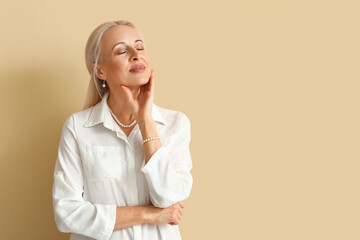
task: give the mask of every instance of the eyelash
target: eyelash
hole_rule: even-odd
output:
[[[122,51],[124,52],[120,52],[119,55],[123,54],[127,51]],[[144,50],[144,48],[140,49],[136,49],[139,50]]]

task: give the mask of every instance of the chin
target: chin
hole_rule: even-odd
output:
[[[142,76],[143,77],[138,76],[140,77],[136,77],[129,80],[128,88],[129,87],[139,87],[148,83],[149,78]]]

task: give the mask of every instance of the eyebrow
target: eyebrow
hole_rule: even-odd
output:
[[[120,44],[125,44],[125,42],[120,42],[118,43],[117,43],[113,46],[112,51],[115,47],[116,46]],[[143,42],[142,43],[144,42],[140,39],[139,39],[135,41],[135,43],[139,41]]]

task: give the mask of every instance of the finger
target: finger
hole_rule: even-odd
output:
[[[124,85],[120,84],[120,88],[124,93],[127,98],[128,102],[132,102],[134,100],[133,97],[133,96],[129,88]]]
[[[178,209],[177,213],[176,214],[176,219],[180,220],[182,215],[182,212]]]
[[[151,69],[150,77],[149,80],[152,79],[154,79],[154,69]]]
[[[174,225],[176,225],[178,221],[178,215],[177,214],[173,216],[172,216],[171,220],[169,224]]]
[[[143,91],[149,91],[150,90],[150,86],[152,75],[152,71],[153,71],[151,68],[150,76],[147,83],[141,86],[140,89]]]
[[[155,70],[151,69],[151,72],[149,81],[147,85],[145,86],[147,86],[147,90],[151,92],[153,91],[154,87],[154,71]]]
[[[172,205],[174,208],[183,208],[183,202],[181,201],[182,202],[178,202]]]
[[[178,209],[182,209],[182,206],[178,203],[177,203],[173,205],[173,208]]]
[[[181,217],[184,213],[184,210],[181,208],[177,209],[179,210]]]
[[[178,223],[180,223],[181,219],[181,215],[179,214],[177,218]]]
[[[180,219],[177,217],[174,221],[173,220],[174,224],[178,225],[180,223]]]
[[[183,209],[186,205],[185,202],[181,201],[180,200],[179,204]]]
[[[182,213],[183,213],[183,208],[179,203],[177,206],[177,210]]]

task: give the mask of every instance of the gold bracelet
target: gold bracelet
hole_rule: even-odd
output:
[[[148,141],[156,139],[160,139],[160,137],[158,136],[156,137],[152,137],[148,138],[143,141],[143,144]]]

